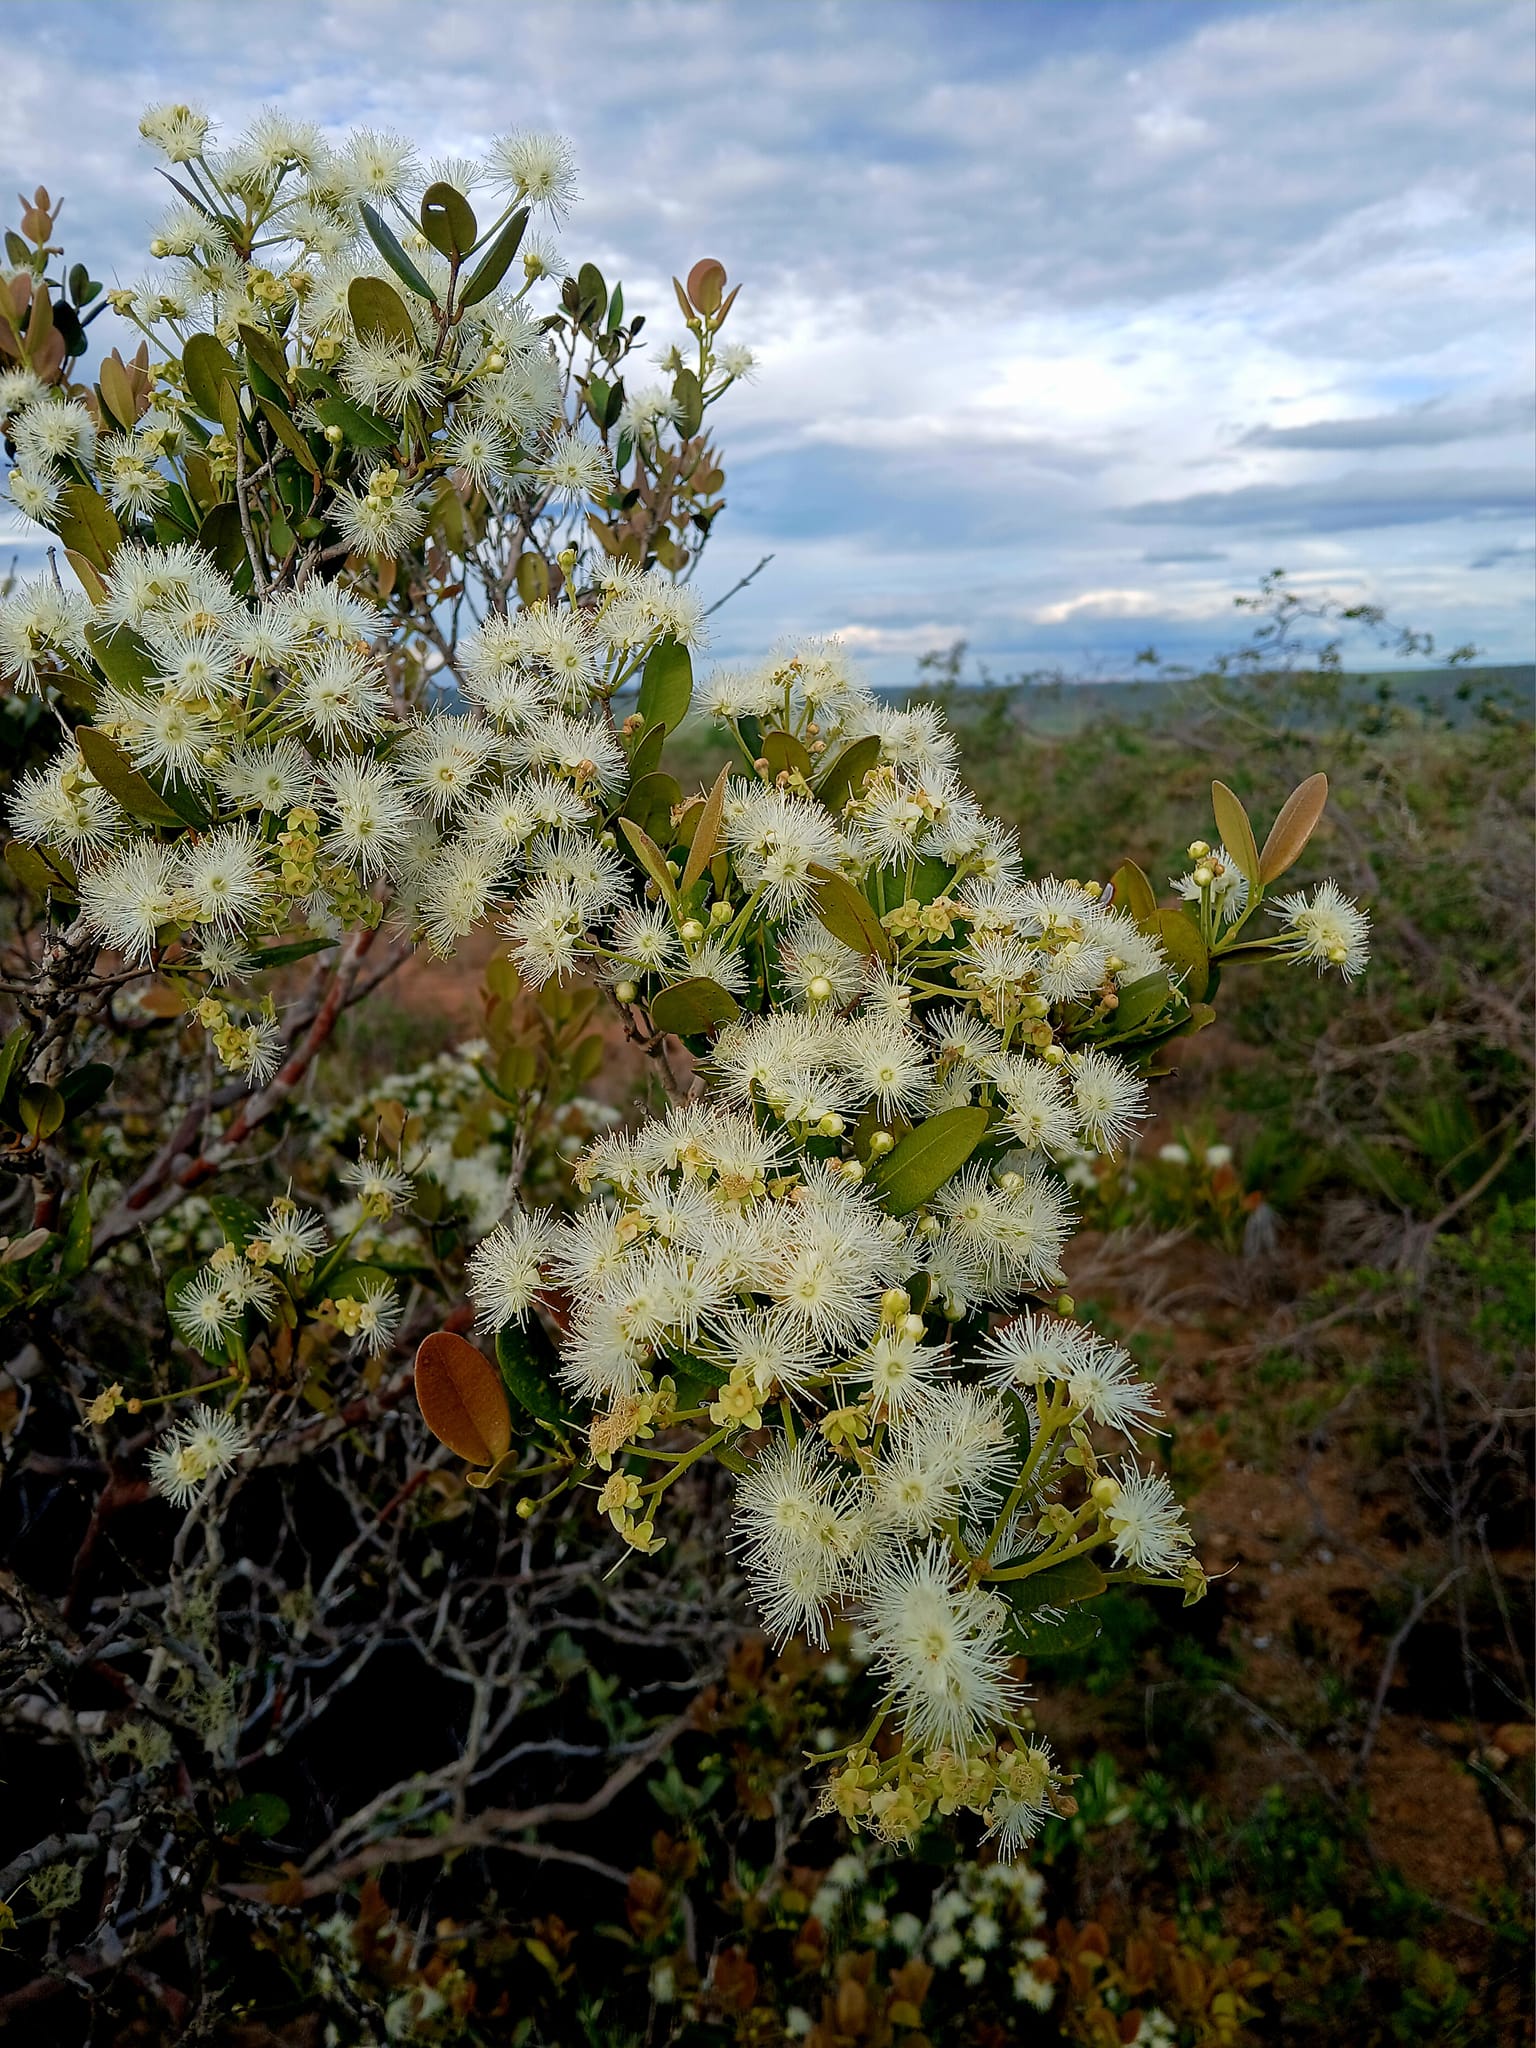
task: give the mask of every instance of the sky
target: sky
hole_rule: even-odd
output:
[[[110,283],[142,274],[149,229],[171,199],[136,131],[142,105],[169,97],[199,100],[229,137],[268,103],[326,126],[384,125],[416,138],[425,155],[466,154],[515,126],[560,130],[574,142],[583,194],[560,239],[569,266],[595,260],[663,343],[679,328],[668,279],[709,254],[743,287],[727,333],[759,351],[759,375],[718,409],[728,505],[698,574],[711,601],[770,553],[773,562],[714,618],[716,653],[737,660],[789,635],[839,633],[878,682],[906,681],[918,653],[963,638],[995,674],[1045,669],[1114,677],[1140,648],[1197,661],[1242,637],[1232,599],[1277,566],[1303,588],[1381,604],[1446,647],[1471,640],[1492,661],[1533,658],[1533,250],[1536,11],[1522,0],[492,0],[73,0],[0,13],[0,189],[65,192],[68,245]]]

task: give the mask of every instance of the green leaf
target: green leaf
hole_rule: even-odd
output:
[[[706,799],[694,828],[688,856],[679,885],[679,895],[684,898],[703,872],[713,855],[718,843],[730,770],[728,764],[721,769]]]
[[[94,1160],[87,1165],[82,1182],[70,1209],[58,1271],[60,1279],[74,1278],[84,1271],[89,1263],[93,1236],[90,1209],[90,1191],[97,1164]]]
[[[182,365],[187,392],[198,412],[209,421],[221,422],[220,391],[224,385],[238,392],[243,382],[236,360],[214,335],[200,332],[189,337],[183,350]]]
[[[1129,1035],[1156,1016],[1164,1008],[1170,993],[1169,978],[1163,970],[1157,970],[1119,988],[1119,1003],[1109,1020],[1108,1038],[1116,1039]]]
[[[703,418],[703,394],[698,378],[691,370],[681,369],[674,376],[672,395],[677,410],[679,430],[685,438],[691,438],[698,433]]]
[[[1213,810],[1219,836],[1249,883],[1252,901],[1256,902],[1263,892],[1263,881],[1255,836],[1244,806],[1228,786],[1218,780],[1212,783]]]
[[[1009,1589],[1010,1604],[1022,1612],[1045,1606],[1063,1606],[1094,1598],[1104,1591],[1107,1583],[1103,1572],[1090,1554],[1084,1553],[1066,1559],[1016,1581],[1003,1582]]]
[[[576,281],[583,320],[595,326],[600,324],[607,307],[607,286],[602,274],[596,265],[586,261],[580,267]]]
[[[542,1327],[531,1318],[527,1327],[511,1323],[498,1331],[495,1340],[496,1360],[506,1392],[534,1419],[556,1428],[569,1427],[570,1419],[551,1379],[555,1356]]]
[[[220,1834],[229,1837],[251,1834],[266,1839],[279,1835],[288,1823],[290,1816],[289,1804],[280,1796],[269,1791],[243,1797],[224,1808],[218,1816],[217,1824]]]
[[[63,901],[75,901],[77,877],[70,881],[53,863],[57,856],[46,856],[38,850],[14,839],[7,842],[4,853],[5,864],[23,885],[41,895],[55,897]]]
[[[18,1025],[0,1046],[0,1103],[4,1100],[25,1056],[30,1048],[31,1035],[26,1026]]]
[[[1209,954],[1198,926],[1184,911],[1176,909],[1159,909],[1150,928],[1162,944],[1175,972],[1180,978],[1183,993],[1191,1003],[1202,1001],[1206,995],[1210,976]]]
[[[325,426],[338,428],[349,446],[366,449],[392,447],[396,444],[397,432],[391,424],[372,412],[344,398],[333,396],[318,401],[314,407],[315,414]]]
[[[705,1034],[720,1024],[734,1021],[740,1014],[740,1007],[735,997],[718,983],[706,977],[692,977],[659,992],[649,1005],[652,1020],[657,1030],[671,1032],[681,1037]]]
[[[260,1231],[262,1219],[256,1208],[241,1198],[225,1193],[218,1193],[208,1196],[208,1205],[226,1240],[238,1252],[243,1254],[248,1244]]]
[[[669,732],[680,724],[690,705],[693,688],[693,671],[689,651],[670,635],[663,635],[645,661],[636,709],[648,725],[659,720]]]
[[[924,905],[930,904],[947,891],[954,877],[954,868],[935,856],[924,856],[914,863],[910,886],[911,898]]]
[[[816,787],[817,797],[834,816],[839,815],[851,797],[862,793],[864,776],[878,763],[881,744],[879,734],[870,734],[843,748],[822,775]]]
[[[420,202],[419,217],[424,235],[436,250],[451,261],[461,261],[473,248],[478,237],[478,227],[472,207],[462,193],[449,183],[438,180],[427,187]]]
[[[770,773],[776,778],[780,774],[797,772],[809,783],[813,765],[809,754],[801,742],[790,733],[780,730],[771,730],[763,735],[761,757],[768,760]]]
[[[232,503],[222,503],[214,506],[203,519],[198,532],[198,545],[211,556],[220,569],[234,581],[243,569],[249,577],[249,565],[238,508]]]
[[[667,728],[658,721],[642,731],[635,743],[630,755],[629,768],[632,781],[637,781],[659,769],[667,735]]]
[[[58,532],[67,549],[80,554],[100,570],[107,570],[123,538],[121,526],[105,500],[88,484],[75,482],[66,485],[61,492],[61,511],[58,521]]]
[[[287,942],[254,951],[248,956],[245,964],[250,971],[263,971],[286,966],[335,946],[339,941],[326,937],[314,937],[302,940]]]
[[[320,464],[304,436],[290,417],[277,402],[263,396],[257,400],[263,414],[284,446],[312,476],[318,479],[321,474]]]
[[[86,1063],[63,1076],[58,1084],[59,1092],[64,1101],[66,1121],[83,1114],[106,1096],[115,1076],[115,1069],[108,1063],[96,1061]]]
[[[362,276],[352,280],[347,293],[348,313],[359,338],[380,340],[399,348],[416,352],[419,346],[415,330],[406,307],[399,295],[386,281],[370,276]]]
[[[685,1411],[699,1407],[714,1399],[722,1381],[721,1369],[668,1345],[665,1349],[676,1391],[678,1411]]]
[[[885,962],[892,958],[891,942],[874,911],[862,894],[844,877],[814,863],[809,872],[816,878],[815,908],[818,919],[829,932],[855,951],[865,955],[874,954]]]
[[[281,345],[263,330],[242,321],[237,327],[238,337],[250,361],[259,367],[278,388],[286,391],[291,373],[287,357]]]
[[[127,756],[104,734],[89,726],[76,727],[74,736],[83,760],[96,780],[123,810],[152,824],[175,826],[183,822],[179,815],[145,777],[133,767]]]
[[[378,213],[367,202],[361,202],[360,213],[370,238],[391,269],[416,295],[431,301],[434,297],[431,286]],[[363,331],[354,313],[354,325]],[[351,294],[349,289],[349,311],[351,307]]]
[[[19,1093],[19,1105],[23,1129],[38,1142],[46,1141],[58,1130],[65,1117],[65,1104],[60,1090],[46,1083],[32,1082],[24,1084]]]
[[[157,673],[159,665],[144,642],[128,628],[120,627],[110,632],[97,626],[87,626],[85,635],[91,654],[109,681],[121,689],[132,690],[141,688]]]
[[[526,229],[529,217],[528,209],[524,208],[513,214],[492,240],[465,282],[459,295],[459,304],[464,307],[476,304],[489,295],[501,281],[517,252]]]
[[[1158,911],[1156,895],[1148,878],[1135,862],[1128,860],[1122,863],[1111,878],[1115,906],[1126,910],[1143,930],[1151,930]]]
[[[1101,1635],[1103,1625],[1098,1615],[1084,1605],[1074,1605],[1058,1616],[1041,1613],[1017,1617],[1004,1638],[1010,1648],[1032,1659],[1068,1655],[1085,1649]]]
[[[870,1178],[888,1213],[899,1218],[918,1209],[968,1160],[987,1130],[990,1113],[982,1106],[963,1106],[940,1112],[912,1129],[878,1165]]]
[[[631,819],[620,816],[616,822],[639,862],[659,890],[663,899],[676,912],[678,900],[675,886],[664,856],[647,834]]]
[[[636,823],[659,844],[671,843],[671,809],[681,801],[681,786],[672,775],[657,772],[645,775],[632,784],[622,807],[622,814]]]

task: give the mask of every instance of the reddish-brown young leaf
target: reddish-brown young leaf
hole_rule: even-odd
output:
[[[512,1439],[510,1409],[498,1372],[477,1348],[462,1337],[442,1329],[423,1339],[415,1359],[415,1389],[424,1420],[439,1440],[472,1464],[490,1466],[506,1454]]]

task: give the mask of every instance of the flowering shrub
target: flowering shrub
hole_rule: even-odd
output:
[[[93,1427],[159,1399],[198,1398],[150,1453],[154,1484],[202,1518],[292,1389],[314,1385],[328,1350],[376,1361],[404,1326],[405,1303],[465,1285],[497,1366],[453,1329],[426,1337],[415,1370],[423,1414],[481,1490],[510,1484],[525,1522],[585,1487],[628,1556],[664,1546],[679,1479],[708,1458],[735,1476],[735,1550],[769,1634],[824,1643],[834,1618],[858,1620],[883,1689],[869,1727],[827,1761],[826,1808],[889,1842],[909,1842],[931,1815],[973,1811],[1009,1857],[1071,1796],[1031,1717],[1017,1661],[1093,1641],[1095,1596],[1126,1582],[1204,1592],[1183,1509],[1150,1457],[1158,1400],[1128,1355],[1080,1320],[1062,1266],[1075,1215],[1065,1166],[1118,1152],[1178,1039],[1209,1024],[1227,967],[1266,960],[1359,972],[1367,919],[1333,887],[1273,897],[1322,814],[1325,779],[1300,785],[1261,846],[1237,797],[1213,785],[1216,844],[1194,840],[1171,907],[1128,862],[1090,879],[1030,880],[1022,848],[966,792],[940,715],[878,700],[832,645],[806,644],[694,685],[706,614],[685,579],[720,507],[702,415],[751,364],[716,340],[734,298],[712,262],[677,287],[690,347],[665,359],[671,384],[627,394],[618,373],[640,325],[589,265],[530,312],[556,261],[525,229],[572,197],[564,146],[521,136],[425,174],[395,139],[358,133],[341,149],[271,116],[219,154],[201,117],[181,106],[145,116],[183,198],[151,245],[164,271],[108,299],[166,359],[108,357],[93,390],[62,382],[70,357],[47,344],[49,232],[22,246],[31,317],[0,385],[16,503],[64,541],[77,587],[48,572],[0,606],[0,661],[67,729],[56,754],[17,781],[8,862],[45,911],[26,943],[0,1085],[5,1164],[35,1203],[0,1272],[7,1307],[33,1315],[221,1175],[290,1100],[340,1016],[416,945],[442,955],[492,921],[509,947],[493,971],[502,1043],[481,1077],[498,1107],[465,1151],[439,1127],[415,1136],[391,1091],[326,1133],[346,1151],[330,1219],[292,1187],[207,1198],[221,1241],[168,1280],[169,1325],[215,1378],[126,1395],[111,1374],[80,1390]],[[529,1175],[530,1133],[561,1156],[551,1112],[603,1055],[598,1003],[612,1031],[653,1059],[667,1106],[634,1129],[597,1131],[565,1184]],[[150,1157],[101,1201],[70,1143],[159,1020],[181,1029]],[[668,737],[697,710],[736,753],[708,791],[686,792],[665,766]],[[437,1191],[405,1244],[386,1228],[427,1177]],[[495,217],[482,233],[469,194],[486,188]]]

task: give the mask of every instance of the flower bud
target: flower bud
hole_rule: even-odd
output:
[[[1046,1064],[1053,1067],[1058,1067],[1066,1062],[1067,1054],[1061,1046],[1053,1043],[1043,1049],[1041,1056]]]
[[[865,1168],[855,1157],[841,1162],[841,1171],[843,1176],[849,1183],[857,1185],[863,1180],[865,1173]]]
[[[1058,1295],[1055,1306],[1056,1312],[1059,1316],[1065,1318],[1074,1316],[1076,1312],[1076,1304],[1075,1299],[1071,1294],[1064,1292]]]
[[[818,1003],[826,1001],[833,993],[832,985],[829,979],[819,975],[812,978],[808,985],[807,992],[811,1000]]]
[[[324,432],[325,439],[334,446],[339,445],[344,438],[343,431],[340,426],[332,424],[325,427]]]
[[[519,1518],[525,1521],[531,1519],[537,1509],[538,1503],[534,1498],[525,1495],[519,1498],[516,1504],[515,1512]]]
[[[1210,853],[1211,849],[1207,842],[1197,839],[1189,844],[1187,851],[1188,857],[1194,860],[1201,860]]]
[[[1119,1482],[1111,1476],[1105,1475],[1096,1480],[1091,1489],[1091,1497],[1096,1506],[1103,1508],[1111,1507],[1121,1491]]]
[[[634,1003],[638,995],[637,985],[632,981],[626,980],[618,983],[614,991],[615,996],[618,1002],[625,1005]]]
[[[703,937],[704,926],[696,919],[691,918],[684,921],[680,928],[680,935],[685,942],[694,943]]]
[[[1209,888],[1215,878],[1213,869],[1203,862],[1194,869],[1192,878],[1197,886],[1201,889]]]
[[[883,1129],[874,1131],[869,1142],[869,1149],[872,1157],[882,1157],[894,1148],[895,1140],[891,1133]]]
[[[888,1324],[894,1325],[906,1316],[910,1308],[909,1296],[904,1288],[893,1286],[884,1292],[881,1301],[882,1320]]]
[[[494,374],[499,373],[505,369],[505,357],[498,351],[494,351],[487,357],[485,367],[488,372]]]
[[[836,1112],[829,1112],[820,1119],[817,1129],[822,1136],[837,1137],[842,1135],[846,1127],[844,1118]]]
[[[1015,1193],[1024,1185],[1022,1176],[1014,1171],[1008,1171],[1001,1175],[998,1182],[999,1187],[1003,1192],[1011,1194]]]
[[[922,1317],[914,1312],[906,1315],[902,1324],[903,1331],[911,1339],[919,1339],[925,1334],[925,1325]]]

